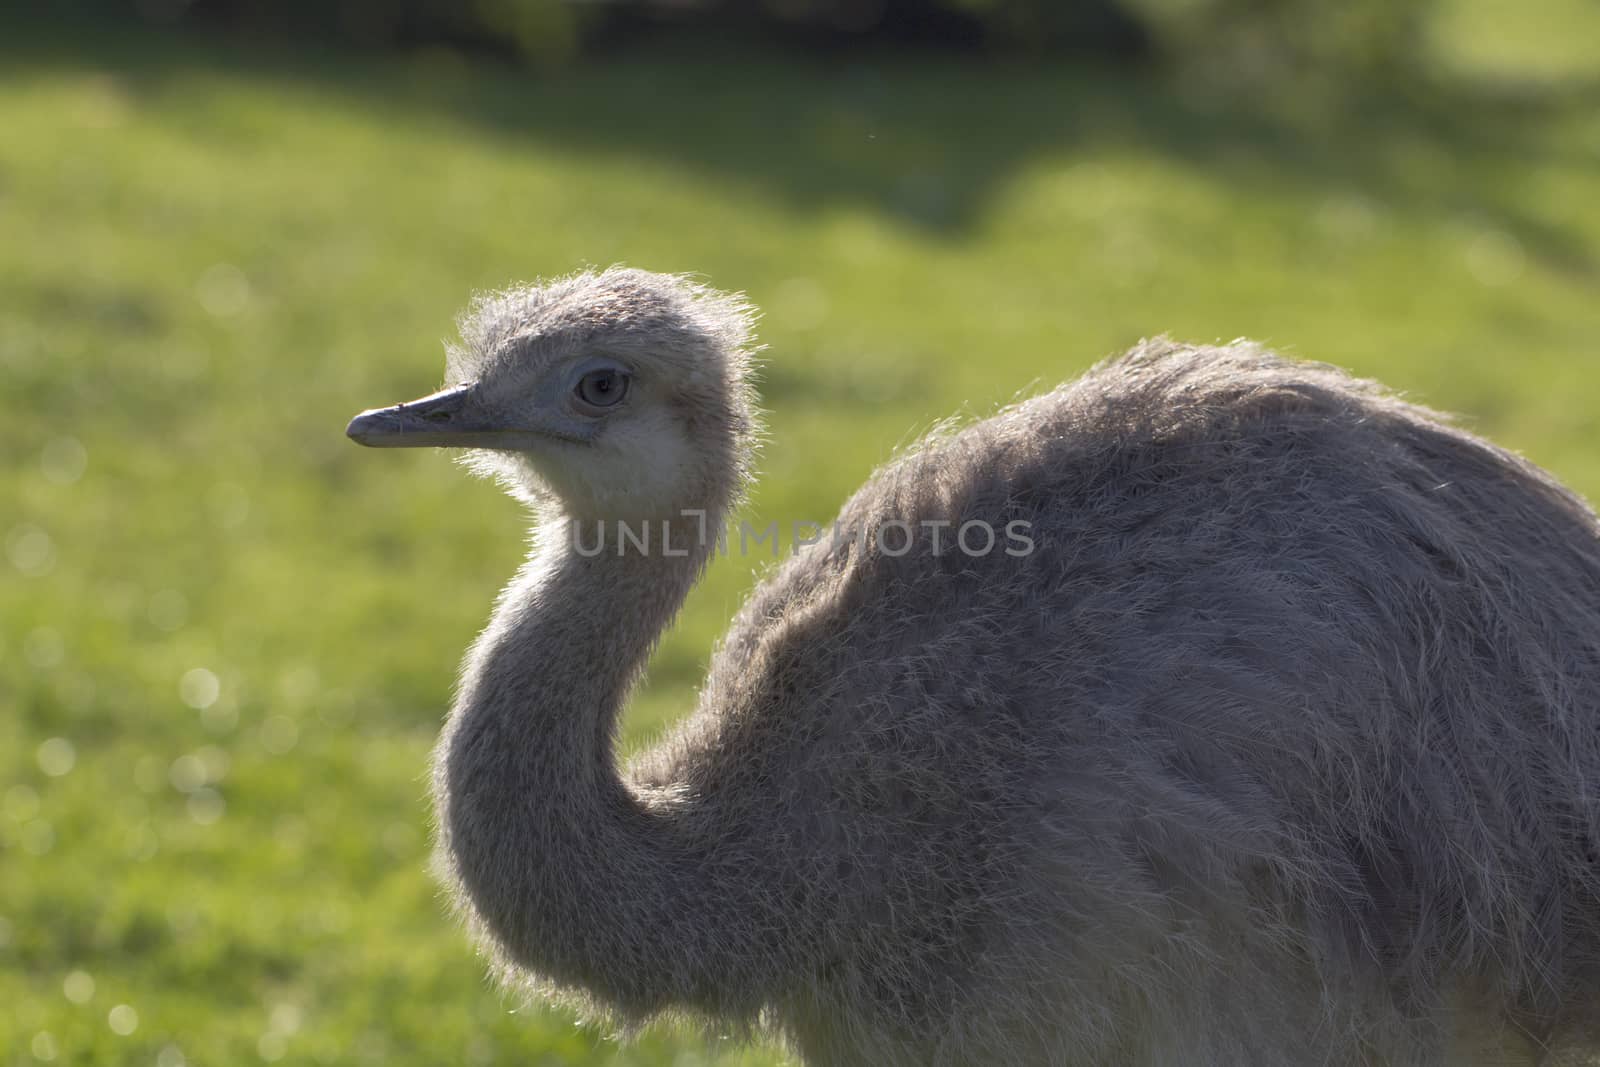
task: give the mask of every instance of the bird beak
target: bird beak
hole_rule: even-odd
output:
[[[473,383],[443,390],[417,400],[389,407],[367,410],[352,419],[346,431],[348,437],[360,444],[372,447],[466,447],[483,446],[499,436],[503,428],[495,425],[478,401]]]

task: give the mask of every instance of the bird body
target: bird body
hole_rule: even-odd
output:
[[[480,300],[451,359],[458,387],[416,404],[357,417],[350,434],[367,443],[463,443],[540,511],[534,548],[469,657],[434,763],[440,874],[503,974],[580,1001],[625,1025],[683,1013],[736,1033],[773,1032],[810,1064],[1535,1064],[1600,994],[1600,522],[1545,472],[1426,411],[1324,365],[1287,361],[1249,343],[1210,348],[1149,341],[1060,388],[919,444],[880,470],[842,507],[835,536],[801,550],[758,585],[714,655],[696,708],[663,744],[620,769],[613,754],[614,724],[652,648],[702,570],[745,481],[754,429],[744,305],[674,278],[616,269]],[[622,519],[659,524],[656,550],[582,551],[584,525]]]

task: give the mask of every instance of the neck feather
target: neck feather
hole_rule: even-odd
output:
[[[624,1016],[641,1017],[672,1006],[701,1007],[721,1013],[745,1013],[727,998],[759,996],[755,989],[729,990],[729,977],[751,964],[754,946],[736,932],[755,917],[750,871],[724,870],[709,819],[666,791],[635,791],[617,772],[612,744],[618,715],[656,640],[673,618],[710,555],[720,515],[650,522],[648,551],[619,541],[615,524],[605,523],[602,543],[595,523],[559,518],[542,523],[532,556],[502,595],[491,622],[467,658],[457,701],[435,752],[434,791],[440,837],[439,862],[464,911],[503,965],[588,992],[592,999]]]

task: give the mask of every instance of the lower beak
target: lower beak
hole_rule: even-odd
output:
[[[372,447],[468,447],[481,444],[501,428],[492,425],[478,404],[473,384],[443,390],[414,401],[363,412],[350,421],[346,431],[348,437],[360,444]]]

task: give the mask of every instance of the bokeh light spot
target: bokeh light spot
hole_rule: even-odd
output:
[[[8,789],[5,795],[4,808],[6,816],[16,822],[25,822],[38,815],[41,805],[38,792],[26,784],[17,784]]]
[[[73,1003],[82,1005],[88,1003],[93,997],[95,990],[95,982],[92,976],[87,972],[80,969],[69,972],[63,982],[63,992],[66,998]]]
[[[1375,231],[1377,220],[1376,213],[1370,201],[1358,195],[1343,194],[1326,198],[1316,211],[1315,222],[1325,235],[1338,240],[1353,241],[1367,237]]]
[[[260,743],[270,754],[283,755],[291,751],[297,743],[299,730],[294,720],[282,715],[274,715],[265,720],[260,729]]]
[[[76,762],[76,749],[70,741],[61,737],[52,737],[41,743],[35,753],[36,761],[42,772],[51,777],[61,777],[71,772]]]
[[[231,767],[231,757],[227,751],[216,745],[204,745],[193,754],[198,758],[204,768],[207,784],[216,784],[226,777]]]
[[[813,330],[824,324],[830,309],[830,304],[826,291],[815,279],[807,277],[794,277],[781,283],[775,293],[775,312],[784,325],[795,330]]]
[[[77,439],[69,436],[61,436],[47,441],[41,453],[40,460],[41,473],[48,481],[60,485],[69,485],[77,481],[85,471],[88,457],[86,449]]]
[[[309,705],[314,702],[321,692],[321,680],[319,672],[313,665],[302,663],[284,670],[279,676],[277,682],[277,693],[279,701],[284,705],[297,708]]]
[[[20,844],[24,851],[36,857],[47,855],[54,848],[56,836],[53,826],[45,819],[36,819],[23,826],[20,835]]]
[[[223,262],[214,264],[201,275],[195,286],[195,294],[204,309],[212,315],[220,318],[233,316],[244,310],[250,302],[251,294],[250,283],[242,271],[232,264]]]
[[[218,791],[206,787],[202,787],[192,792],[187,799],[186,806],[191,819],[196,823],[202,825],[212,825],[221,819],[225,811],[225,801]]]
[[[158,854],[160,846],[159,835],[151,823],[147,820],[138,824],[130,833],[125,844],[125,854],[131,859],[142,862],[150,859]]]
[[[208,669],[197,667],[186,672],[180,679],[179,688],[180,697],[185,704],[197,710],[203,710],[214,704],[220,694],[220,683],[216,675]]]
[[[240,486],[234,483],[219,483],[210,491],[208,503],[211,511],[218,525],[224,529],[234,529],[242,525],[248,518],[250,510],[250,499],[248,493]]]
[[[163,589],[151,595],[147,611],[149,620],[158,628],[167,632],[172,632],[181,628],[187,620],[189,608],[187,598],[176,589]]]
[[[51,1061],[55,1059],[58,1049],[54,1036],[48,1031],[39,1031],[33,1037],[30,1044],[30,1050],[35,1059],[42,1061]]]
[[[304,847],[308,836],[308,828],[304,819],[294,814],[281,815],[276,821],[273,833],[274,839],[279,846],[289,851],[296,851]]]
[[[1524,271],[1526,258],[1521,243],[1512,235],[1499,231],[1488,231],[1474,238],[1468,248],[1466,255],[1467,267],[1480,284],[1491,287],[1499,287],[1516,281]]]
[[[47,627],[37,627],[29,632],[24,639],[23,648],[24,657],[31,666],[39,670],[49,670],[61,665],[65,658],[65,644],[60,634],[54,629]]]
[[[174,788],[183,793],[190,793],[206,785],[208,778],[204,762],[196,754],[185,754],[174,760],[169,768],[169,780]]]
[[[230,732],[236,727],[238,719],[237,709],[228,701],[220,701],[200,711],[201,721],[205,729],[214,734],[222,735]]]
[[[108,1025],[113,1032],[121,1036],[129,1036],[137,1030],[139,1022],[138,1012],[129,1004],[119,1004],[110,1009],[107,1019]]]
[[[272,1031],[287,1036],[291,1036],[298,1032],[301,1027],[303,1018],[300,1008],[295,1004],[285,1001],[277,1004],[273,1007],[269,1019],[269,1026]]]
[[[6,540],[6,550],[8,558],[16,570],[29,577],[42,577],[52,570],[56,561],[56,552],[52,538],[41,528],[32,524],[23,524],[11,529]]]

